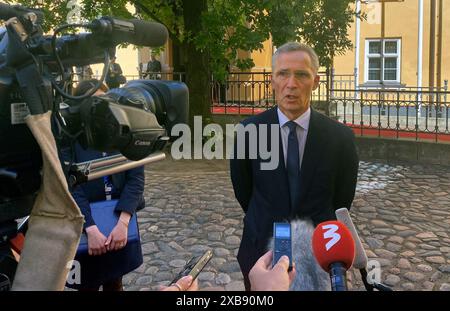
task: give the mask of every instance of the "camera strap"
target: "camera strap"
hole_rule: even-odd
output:
[[[27,104],[30,111],[32,115],[36,115],[43,114],[50,110],[52,106],[53,98],[50,81],[44,81],[44,80],[38,70],[37,66],[33,63],[20,68],[16,69],[16,76],[20,89],[22,96]]]
[[[26,118],[26,122],[42,151],[43,164],[42,185],[31,214],[26,240],[17,269],[13,286],[13,290],[63,290],[70,268],[67,264],[73,260],[82,231],[84,218],[68,189],[67,182],[61,167],[55,142],[50,123],[51,111],[41,115],[32,115]]]

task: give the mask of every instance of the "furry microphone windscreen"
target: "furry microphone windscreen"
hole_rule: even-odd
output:
[[[296,220],[291,221],[292,243],[292,259],[295,264],[296,276],[290,288],[291,291],[331,291],[331,286],[329,274],[322,269],[317,262],[314,256],[312,248],[312,238],[315,227],[312,222],[308,220]],[[273,249],[273,237],[269,244],[269,249]]]

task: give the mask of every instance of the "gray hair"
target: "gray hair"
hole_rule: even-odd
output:
[[[293,52],[300,51],[306,52],[309,56],[311,60],[312,68],[316,74],[318,73],[320,65],[319,63],[319,59],[316,53],[313,48],[312,48],[308,45],[303,43],[293,42],[287,42],[278,48],[274,54],[272,58],[272,70],[273,68],[274,70],[276,61],[279,55],[283,53]]]

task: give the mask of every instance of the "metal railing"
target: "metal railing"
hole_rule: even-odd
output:
[[[267,108],[273,106],[274,102],[274,98],[271,87],[271,73],[263,71],[264,72],[248,72],[230,73],[225,81],[217,81],[212,76],[211,87],[211,95],[213,107],[218,106],[229,107]]]
[[[339,121],[352,127],[358,135],[375,135],[381,137],[425,139],[450,141],[450,92],[447,92],[447,83],[439,90],[432,90],[428,88],[398,87],[379,89],[371,87],[362,87],[354,90],[354,75],[333,75],[329,80],[327,74],[321,71],[319,87],[312,93],[311,101],[327,106],[328,113]],[[213,113],[220,114],[238,114],[247,115],[260,113],[276,105],[271,83],[271,72],[263,71],[259,72],[231,72],[225,81],[218,81],[211,77],[211,108]],[[182,72],[158,72],[155,76],[147,75],[144,78],[154,77],[159,79],[185,81],[186,74]],[[143,78],[142,75],[126,76],[127,81]]]
[[[354,75],[333,75],[329,80],[327,75],[322,72],[319,87],[313,92],[311,100],[325,108],[326,112],[339,121],[352,127],[358,135],[366,135],[382,137],[405,138],[419,140],[450,141],[449,125],[450,121],[450,92],[447,92],[447,84],[439,90],[431,90],[425,87],[421,88],[407,87],[394,87],[382,89],[367,87],[354,90]],[[259,113],[275,105],[275,100],[271,85],[271,72],[249,72],[245,73],[232,73],[224,83],[212,82],[212,91],[213,97],[212,112],[222,114],[252,114]]]
[[[183,72],[150,72],[142,73],[142,72],[137,75],[124,75],[128,82],[129,81],[141,79],[166,80],[179,81],[185,81],[186,74]],[[78,82],[82,80],[91,79],[100,79],[102,75],[93,75],[89,77],[78,73],[72,73],[72,80],[74,83]]]
[[[380,137],[405,138],[412,138],[419,140],[450,141],[449,131],[450,111],[449,92],[415,90],[417,91],[399,90],[335,90],[335,96],[330,99],[330,112],[337,120],[358,130],[357,133],[362,136],[370,134]]]
[[[182,82],[186,81],[186,73],[184,72],[139,72],[139,77],[138,75],[137,79],[142,79],[161,80],[165,80],[178,81]]]
[[[220,108],[222,113],[226,113],[236,114],[236,112],[244,114],[251,114],[262,110],[272,108],[275,104],[275,96],[271,84],[272,77],[270,72],[263,71],[261,72],[234,72],[230,73],[225,82],[217,81],[212,78],[211,87],[212,109]],[[312,100],[326,102],[329,98],[329,85],[326,73],[320,73],[321,78],[318,89],[312,93]]]

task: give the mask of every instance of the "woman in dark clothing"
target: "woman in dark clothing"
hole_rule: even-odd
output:
[[[116,291],[123,290],[122,281],[122,276],[140,266],[143,261],[140,242],[134,243],[127,243],[128,231],[128,225],[133,214],[145,206],[143,194],[144,188],[144,167],[140,167],[106,177],[74,187],[71,192],[85,218],[84,231],[86,235],[88,244],[88,254],[79,254],[74,258],[80,263],[81,271],[81,284],[67,284],[68,287],[76,288],[82,290],[98,290],[101,285],[104,291]],[[109,235],[105,235],[99,230],[91,213],[91,203],[104,201],[107,200],[118,200],[114,210],[118,216],[117,222]],[[84,149],[77,143],[74,149],[74,162],[84,162],[112,155],[89,149]],[[74,95],[83,95],[96,85],[97,80],[88,80],[80,83],[74,91]],[[62,150],[62,158],[67,161],[70,157],[70,150]],[[100,95],[105,92],[101,91],[94,95]]]

